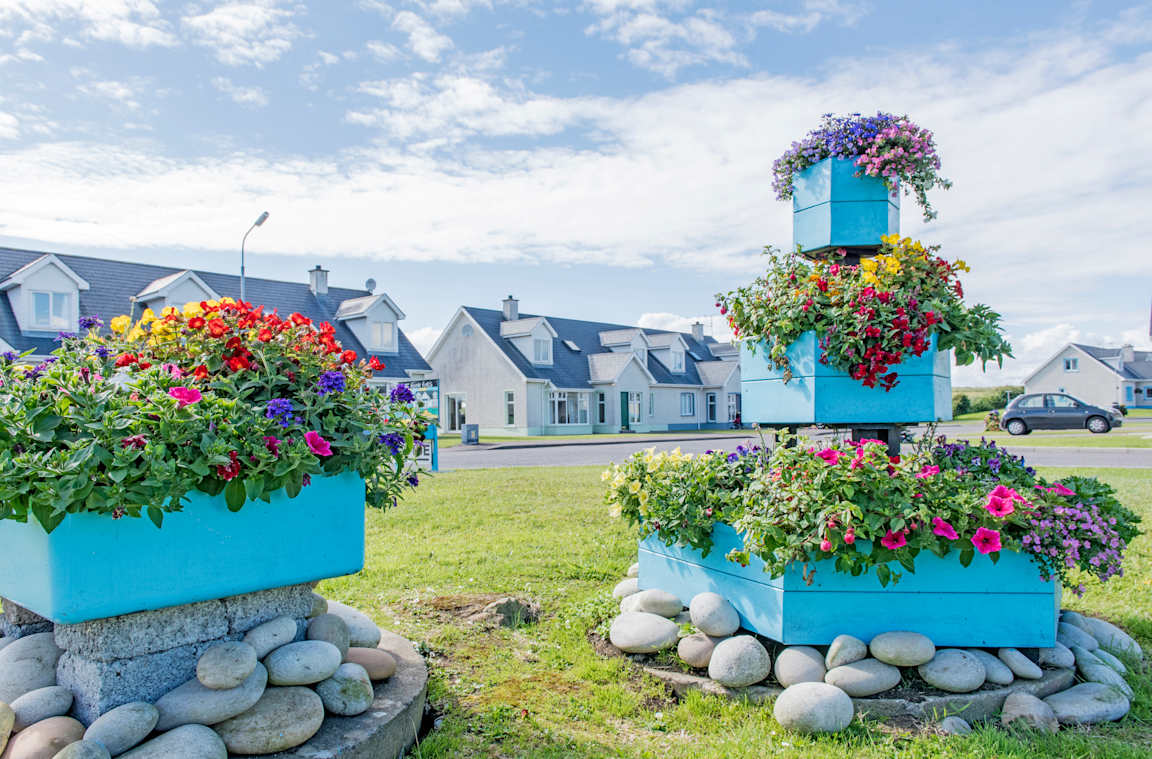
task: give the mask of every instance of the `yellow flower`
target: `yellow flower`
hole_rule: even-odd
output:
[[[960,260],[958,259],[955,263],[955,268],[966,272],[970,272],[971,270],[964,260]]]
[[[225,296],[219,299],[219,305],[228,305],[236,303],[235,299]]]
[[[150,333],[155,337],[165,337],[173,334],[174,330],[173,326],[169,322],[158,321],[153,324],[153,326]]]
[[[183,315],[187,318],[191,318],[202,314],[203,310],[198,302],[187,302],[183,308]]]
[[[137,326],[132,328],[132,329],[128,334],[126,339],[130,342],[136,342],[140,340],[147,334]]]
[[[209,300],[205,302],[205,304],[209,310],[215,310],[220,304],[220,302],[216,300]]]
[[[641,489],[641,484],[637,481],[633,480],[633,481],[629,483],[628,489],[631,494],[637,494]]]
[[[177,308],[173,306],[168,306],[163,308],[161,312],[161,317],[175,316],[179,314],[179,312]]]
[[[139,323],[141,326],[149,324],[156,321],[156,315],[150,308],[146,308],[141,315]]]
[[[611,470],[605,470],[601,475],[601,481],[606,482],[612,477]]]
[[[132,321],[128,315],[122,315],[112,319],[109,326],[114,333],[120,334],[127,330]]]
[[[644,490],[639,493],[639,500],[641,505],[646,506],[650,498],[648,491]]]

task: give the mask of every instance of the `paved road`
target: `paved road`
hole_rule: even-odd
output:
[[[634,452],[652,447],[669,450],[676,447],[687,453],[702,453],[710,449],[733,450],[737,444],[753,445],[759,442],[759,437],[752,433],[747,436],[711,436],[705,439],[683,440],[662,439],[656,442],[641,440],[607,443],[558,445],[483,447],[455,447],[440,451],[441,470],[534,466],[603,466],[615,461],[622,461]],[[1009,446],[1009,451],[1024,455],[1030,464],[1040,466],[1152,468],[1152,449],[1074,448]],[[949,437],[978,436],[979,430],[970,431],[949,427]]]

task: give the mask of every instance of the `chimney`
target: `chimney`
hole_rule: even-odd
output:
[[[503,319],[506,321],[514,321],[519,318],[518,307],[518,300],[516,299],[510,294],[507,299],[502,301]]]
[[[691,326],[691,333],[694,340],[698,342],[703,342],[704,336],[704,325],[698,321]]]
[[[324,270],[320,265],[316,265],[314,269],[309,270],[309,284],[311,292],[315,295],[326,295],[328,292],[328,270]]]
[[[1121,361],[1121,369],[1125,365],[1135,361],[1135,355],[1134,346],[1130,344],[1124,344],[1121,349],[1121,353],[1120,357]]]

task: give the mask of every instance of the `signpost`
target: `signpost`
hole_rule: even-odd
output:
[[[412,390],[418,404],[424,409],[439,417],[439,406],[440,396],[439,381],[435,379],[429,380],[416,380],[404,383]],[[439,471],[438,466],[438,424],[433,424],[428,428],[423,445],[418,450],[415,457],[418,462],[433,472]]]

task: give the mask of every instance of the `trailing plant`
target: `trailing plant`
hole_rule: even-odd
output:
[[[846,372],[867,387],[879,386],[889,390],[898,384],[898,373],[891,369],[911,356],[920,356],[931,348],[954,351],[957,365],[1003,360],[1012,353],[1000,330],[1000,316],[983,304],[965,305],[959,272],[969,270],[963,261],[950,262],[937,255],[938,246],[925,246],[908,238],[893,235],[883,237],[879,255],[852,266],[829,258],[813,262],[769,248],[767,272],[750,285],[717,296],[721,313],[726,315],[735,335],[748,343],[754,352],[762,341],[772,363],[783,369],[786,382],[792,375],[787,350],[805,332],[819,334],[820,362]]]
[[[387,506],[420,480],[412,455],[431,418],[402,384],[385,396],[367,384],[373,370],[383,367],[375,357],[366,362],[339,344],[329,323],[315,324],[297,312],[286,317],[225,298],[166,309],[158,316],[146,309],[137,321],[123,315],[112,320],[109,333],[96,318],[82,319],[82,335],[61,334],[61,347],[37,365],[8,353],[0,361],[0,518],[24,521],[33,516],[49,533],[70,513],[94,512],[115,518],[147,516],[159,527],[165,512],[178,511],[191,492],[223,493],[230,509],[237,510],[249,499],[267,500],[280,489],[293,498],[317,475],[354,471],[366,478],[370,506]]]

